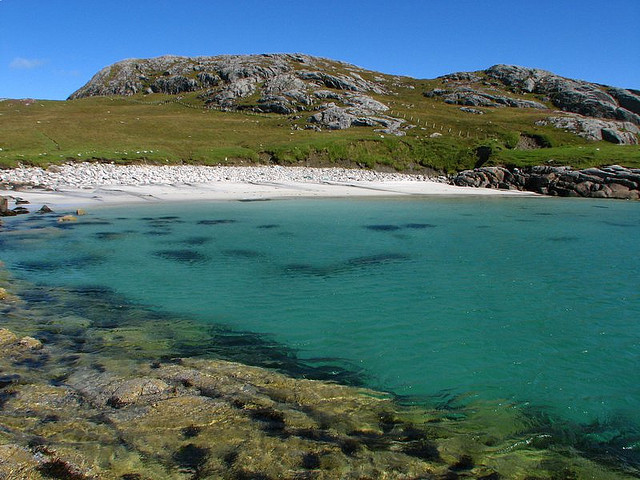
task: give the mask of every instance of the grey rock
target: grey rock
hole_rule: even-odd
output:
[[[483,111],[472,108],[466,107],[461,107],[460,110],[467,113],[481,115],[485,113]]]
[[[349,94],[344,97],[343,102],[347,105],[359,108],[359,109],[367,111],[382,112],[389,110],[388,106],[368,96],[364,95],[353,94]]]
[[[608,91],[618,102],[621,107],[635,114],[640,115],[640,96],[632,93],[628,90],[617,88],[609,88]]]
[[[564,129],[590,140],[596,141],[605,140],[617,144],[634,145],[639,143],[640,128],[636,124],[629,122],[623,122],[611,120],[604,120],[577,115],[568,115],[559,117],[550,117],[543,121],[535,122],[539,125],[551,124],[557,128]]]
[[[566,111],[592,117],[612,119],[627,121],[640,125],[640,97],[628,90],[607,87],[584,81],[570,79],[559,76],[547,71],[510,65],[496,65],[485,71],[487,76],[497,80],[514,91],[535,93],[547,96],[556,107]]]
[[[517,108],[527,108],[544,109],[548,108],[543,103],[527,100],[518,99],[501,95],[490,94],[485,92],[468,87],[458,87],[452,91],[439,89],[435,89],[425,94],[425,96],[430,97],[440,96],[444,98],[445,103],[469,106],[496,107],[505,106]]]
[[[187,78],[181,75],[177,75],[170,77],[162,77],[157,79],[151,86],[152,91],[158,93],[156,92],[171,94],[176,94],[193,91],[198,88],[198,82],[193,79]]]
[[[482,81],[480,77],[474,73],[470,72],[458,72],[438,77],[438,78],[442,79],[445,83],[452,82],[470,82],[474,83]]]
[[[352,114],[347,113],[345,109],[332,105],[310,117],[309,121],[315,123],[319,124],[327,128],[335,130],[340,129],[345,129],[350,127],[356,118]]]
[[[453,185],[489,188],[506,188],[530,191],[547,195],[564,196],[577,196],[597,198],[640,199],[640,173],[616,165],[600,169],[592,168],[581,170],[574,170],[568,167],[535,166],[523,169],[510,170],[503,167],[483,167],[460,172],[450,180]]]
[[[283,96],[271,95],[267,95],[269,96],[264,96],[258,101],[258,105],[254,109],[261,112],[267,113],[267,112],[283,114],[291,114],[296,111],[295,107],[292,107],[290,102]]]

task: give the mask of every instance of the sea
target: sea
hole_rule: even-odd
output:
[[[222,357],[282,370],[293,375],[333,380],[383,391],[410,405],[426,404],[451,411],[469,404],[518,409],[540,422],[540,427],[586,451],[636,467],[640,466],[640,207],[637,202],[586,199],[489,197],[407,197],[383,198],[311,199],[193,203],[157,203],[92,208],[74,222],[59,223],[57,215],[33,214],[7,219],[0,231],[0,258],[14,278],[35,285],[80,292],[98,299],[104,316],[104,302],[113,302],[112,312],[124,303],[166,318],[168,324],[154,323],[156,334],[175,330],[170,321],[189,319],[190,337],[166,343],[161,354]],[[212,328],[234,339],[222,347],[211,339]],[[113,315],[107,328],[118,328],[118,315]]]

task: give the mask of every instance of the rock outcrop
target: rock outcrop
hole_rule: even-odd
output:
[[[472,170],[463,171],[453,177],[451,181],[454,185],[489,188],[514,189],[554,196],[629,199],[635,200],[640,199],[640,169],[629,169],[616,165],[607,167],[576,170],[567,167],[539,166],[512,170],[502,167],[483,167]]]
[[[268,55],[245,55],[209,57],[189,57],[167,56],[149,59],[132,59],[119,62],[101,70],[84,86],[68,98],[75,99],[91,96],[132,95],[143,93],[183,94],[189,92],[201,92],[198,97],[207,107],[228,110],[248,110],[256,112],[289,115],[304,111],[312,112],[308,120],[321,128],[342,129],[354,126],[381,126],[387,134],[403,135],[406,122],[388,115],[389,106],[369,96],[389,94],[390,80],[349,64],[304,55],[272,54]]]
[[[639,143],[640,127],[630,122],[624,122],[612,120],[605,120],[587,117],[573,113],[572,115],[547,117],[547,119],[536,122],[536,125],[542,126],[550,124],[557,128],[563,129],[587,139],[596,141],[603,140],[616,144],[629,145],[634,145]]]
[[[467,106],[494,107],[504,107],[546,109],[547,106],[539,102],[514,98],[502,95],[492,94],[473,88],[460,86],[452,90],[435,89],[424,94],[428,97],[440,96],[444,99],[445,103]]]
[[[640,92],[605,86],[559,76],[547,71],[511,65],[496,65],[486,70],[477,72],[461,72],[439,77],[446,88],[436,88],[424,93],[426,97],[440,97],[447,103],[471,107],[503,107],[545,109],[553,107],[568,113],[561,116],[556,114],[538,122],[537,125],[551,125],[594,141],[603,140],[618,144],[638,144],[640,117]],[[536,100],[519,98],[527,95],[536,97]],[[478,110],[469,113],[482,112]]]
[[[629,90],[607,87],[584,81],[570,79],[556,75],[547,71],[510,65],[495,65],[484,72],[487,78],[491,80],[496,80],[513,91],[520,93],[524,92],[547,96],[553,105],[562,110],[591,117],[605,118],[635,123],[640,126],[640,95]]]

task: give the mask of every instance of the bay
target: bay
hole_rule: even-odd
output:
[[[582,427],[597,425],[602,432],[616,429],[630,452],[637,454],[640,402],[640,296],[637,285],[640,272],[640,210],[635,202],[545,198],[406,198],[398,199],[342,199],[123,206],[96,209],[75,223],[59,224],[54,217],[44,216],[11,221],[0,237],[3,260],[14,274],[31,282],[74,288],[90,285],[104,287],[150,309],[193,318],[204,327],[217,325],[258,334],[291,349],[302,359],[336,374],[348,370],[366,386],[390,392],[409,401],[482,401],[519,406]]]

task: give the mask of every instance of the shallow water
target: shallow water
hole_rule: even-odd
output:
[[[409,199],[309,200],[137,206],[97,209],[73,224],[59,224],[50,216],[10,219],[0,237],[2,259],[14,274],[31,282],[68,287],[105,286],[116,295],[155,311],[196,319],[205,333],[210,326],[259,334],[256,339],[281,345],[324,373],[342,379],[345,371],[367,386],[392,392],[411,401],[431,401],[447,407],[458,401],[515,405],[551,425],[583,432],[597,448],[615,448],[614,454],[634,464],[640,454],[640,405],[640,296],[637,281],[640,275],[640,208],[631,202],[535,198]],[[190,342],[190,353],[210,352],[205,334],[201,344]]]

